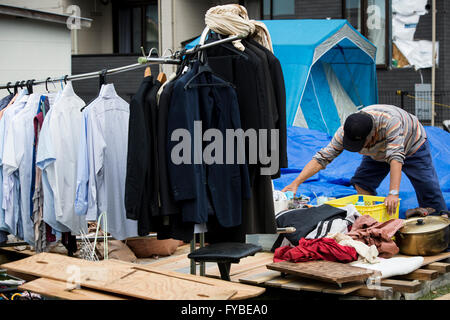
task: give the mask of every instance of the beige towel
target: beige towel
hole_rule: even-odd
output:
[[[353,239],[349,236],[341,233],[334,234],[330,234],[326,236],[329,238],[335,239],[338,244],[344,246],[349,246],[355,248],[359,256],[359,261],[371,263],[375,263],[379,262],[378,255],[378,251],[375,245],[369,246],[362,242]]]
[[[268,49],[273,53],[273,49],[269,31],[268,30],[264,23],[249,19],[247,11],[245,7],[237,4],[230,4],[226,5],[216,6],[208,10],[205,16],[205,23],[214,32],[224,35],[236,36],[236,35],[244,37],[251,36],[256,41]],[[239,39],[232,42],[236,48],[242,51],[246,50],[245,48]]]

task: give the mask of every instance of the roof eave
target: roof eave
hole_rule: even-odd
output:
[[[42,11],[32,9],[16,7],[7,5],[0,5],[0,14],[26,18],[37,20],[50,22],[62,24],[67,24],[68,18],[80,18],[80,27],[84,27],[89,28],[91,27],[92,19],[87,18],[70,16],[66,15]]]

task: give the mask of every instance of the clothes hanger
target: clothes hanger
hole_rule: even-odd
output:
[[[16,95],[18,92],[18,87],[20,83],[20,81],[16,81],[15,85],[14,86],[14,94]]]
[[[35,80],[36,79],[31,79],[33,80],[29,80],[26,82],[26,86],[28,93],[28,95],[33,94],[33,84]]]
[[[164,84],[167,80],[167,76],[164,72],[160,72],[158,75],[157,80],[162,84]],[[166,56],[166,52],[169,51],[172,57],[173,55],[173,50],[169,48],[168,48],[164,51],[163,56],[164,57]]]
[[[199,65],[197,73],[188,81],[184,87],[185,90],[189,88],[202,87],[236,87],[231,83],[225,80],[219,75],[213,72],[211,68],[208,63],[206,52],[204,52],[204,50],[199,52],[199,61],[200,65]],[[206,73],[210,74],[222,80],[223,80],[223,82],[213,83],[199,83],[201,84],[196,83],[196,84],[192,83],[193,81],[201,75]]]
[[[52,77],[48,77],[45,82],[45,86],[47,93],[51,93],[50,92],[48,89],[48,82],[51,78]]]
[[[156,48],[151,48],[148,55],[146,56],[145,57],[145,52],[143,47],[141,45],[141,50],[143,55],[146,59],[150,58],[154,50],[155,50],[158,57],[158,52]],[[151,75],[151,70],[150,66],[145,67],[144,78],[152,76]]]
[[[101,74],[99,76],[99,89],[103,88],[102,87],[102,85],[107,84],[106,77],[107,69],[103,69],[101,72]]]
[[[239,50],[229,43],[220,44],[221,47],[238,55],[242,57],[247,60],[249,59],[248,55],[243,51],[241,51]],[[213,34],[212,32],[211,37],[217,37],[218,40],[223,39],[225,38],[220,34],[214,33]]]
[[[7,88],[6,88],[10,95],[11,94],[13,93],[10,91],[10,86],[11,82],[8,82],[7,84]]]
[[[162,84],[163,84],[167,81],[167,77],[165,73],[164,72],[160,72],[158,75],[157,80]]]

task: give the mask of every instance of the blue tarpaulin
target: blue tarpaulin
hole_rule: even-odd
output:
[[[301,194],[308,196],[315,202],[316,196],[341,197],[356,194],[355,190],[349,183],[362,158],[361,154],[345,151],[331,163],[327,167],[301,185],[298,189],[297,196]],[[323,132],[299,127],[288,127],[288,152],[289,168],[282,170],[282,176],[274,181],[275,190],[280,190],[293,181],[316,152],[329,143],[332,137]],[[441,129],[433,127],[425,127],[431,149],[432,158],[447,205],[450,209],[450,134]],[[400,190],[400,217],[403,218],[407,209],[418,207],[415,191],[407,176],[403,173]],[[389,189],[389,174],[377,189],[378,196],[387,196]]]

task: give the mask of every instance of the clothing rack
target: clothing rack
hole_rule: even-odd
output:
[[[190,49],[177,51],[168,56],[158,57],[152,57],[151,54],[154,49],[150,50],[150,55],[139,57],[137,63],[110,69],[105,69],[97,71],[75,75],[66,75],[55,78],[49,77],[44,80],[34,80],[9,82],[8,84],[0,85],[0,89],[12,89],[16,86],[22,87],[27,84],[31,86],[57,82],[75,81],[89,79],[125,72],[142,68],[149,64],[168,64],[177,65],[181,64],[185,55],[195,54],[200,51],[219,45],[245,38],[247,36],[241,35],[237,35],[218,40],[205,44],[200,44]],[[295,231],[295,228],[278,228],[277,233],[290,233]],[[200,247],[203,247],[205,243],[204,233],[200,233],[199,236]],[[210,30],[207,26],[202,33],[201,39],[204,40],[210,31]],[[196,264],[192,259],[191,264],[191,274],[196,274]],[[200,275],[205,275],[205,265],[204,262],[200,264]],[[195,250],[196,238],[195,234],[191,244],[191,252]],[[27,243],[15,243],[13,244],[6,244],[0,245],[0,247],[13,246],[21,245]],[[152,234],[145,237],[151,237],[155,235]],[[141,238],[142,237],[137,237],[133,239]]]
[[[47,84],[49,82],[75,81],[96,78],[100,76],[109,75],[125,72],[141,68],[149,64],[175,64],[173,65],[181,64],[183,55],[192,54],[205,49],[218,45],[238,40],[243,38],[243,36],[235,36],[219,40],[206,44],[197,46],[191,49],[178,51],[169,56],[159,57],[144,56],[138,58],[138,63],[133,64],[111,69],[107,69],[86,73],[75,75],[67,75],[55,78],[48,77],[46,80],[29,80],[29,83],[34,86],[35,85]],[[23,87],[27,81],[23,80],[24,81],[9,82],[9,84],[0,85],[0,89],[10,89],[14,88],[15,84],[19,82],[19,86]]]

